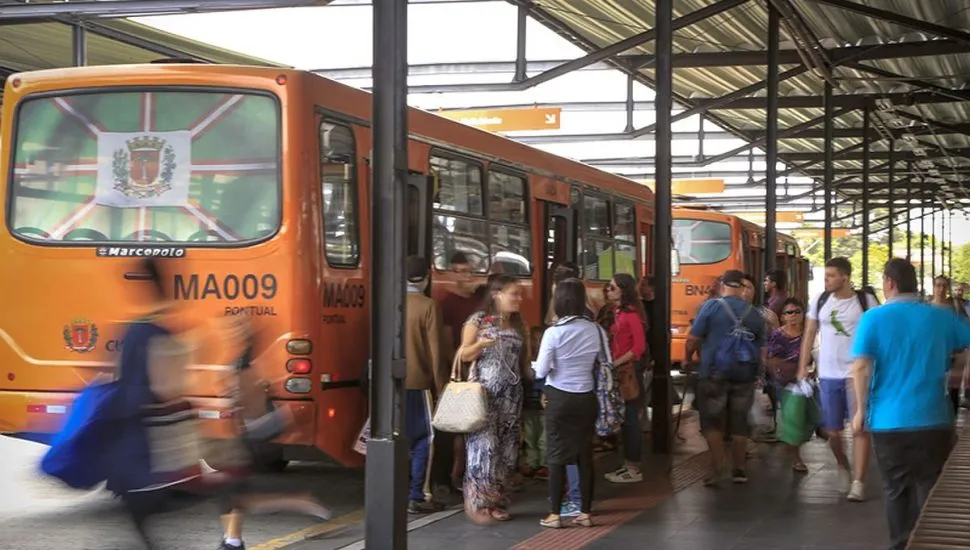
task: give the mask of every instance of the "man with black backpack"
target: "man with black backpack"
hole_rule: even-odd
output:
[[[700,352],[696,401],[701,419],[701,428],[710,447],[714,471],[704,480],[707,485],[717,485],[725,475],[724,432],[729,431],[732,442],[733,468],[732,476],[735,483],[744,483],[748,480],[745,470],[747,443],[750,433],[748,414],[753,402],[755,381],[759,373],[766,337],[765,321],[761,313],[743,298],[745,273],[729,269],[722,278],[720,298],[709,300],[703,305],[692,325],[687,344],[687,360],[691,359],[695,353]]]
[[[856,408],[851,373],[852,364],[851,345],[859,322],[864,312],[879,305],[875,297],[865,291],[853,289],[850,282],[852,267],[847,258],[833,258],[825,264],[825,292],[808,304],[806,325],[799,362],[799,378],[805,380],[816,337],[820,336],[816,369],[819,380],[820,400],[822,412],[822,425],[839,466],[840,480],[849,501],[860,502],[865,499],[864,482],[869,460],[870,446],[868,435],[862,432],[854,436],[852,467],[844,450],[843,435],[846,421],[852,418]]]

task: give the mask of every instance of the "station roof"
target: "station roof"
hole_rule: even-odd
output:
[[[823,161],[824,81],[828,77],[835,87],[835,186],[844,198],[858,198],[861,192],[864,106],[872,108],[870,182],[872,206],[886,201],[890,136],[894,139],[897,197],[904,197],[903,182],[913,179],[913,197],[956,205],[955,201],[970,200],[970,123],[970,32],[970,11],[965,0],[917,2],[910,0],[769,0],[781,13],[780,51],[779,158],[795,169],[790,172],[817,176]],[[751,0],[679,0],[674,3],[674,100],[688,107],[687,115],[706,111],[704,116],[760,147],[766,126],[767,43],[768,11],[766,2]],[[654,43],[648,31],[653,27],[655,0],[509,0],[526,8],[535,19],[590,53],[612,47],[615,53],[605,61],[652,87]],[[641,162],[652,166],[653,158],[633,159],[589,159],[590,164],[605,166]],[[807,198],[814,192],[779,198],[779,203]],[[719,161],[720,155],[707,158],[708,163]],[[640,137],[648,127],[628,137]]]
[[[87,62],[92,65],[145,63],[164,57],[187,58],[214,63],[271,66],[284,66],[267,60],[241,54],[178,36],[125,18],[85,22]],[[0,80],[12,73],[18,72],[63,67],[73,65],[72,48],[72,22],[51,22],[0,25]]]

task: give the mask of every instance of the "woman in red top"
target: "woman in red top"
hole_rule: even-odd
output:
[[[640,360],[646,351],[646,318],[638,293],[636,280],[630,274],[616,273],[606,291],[609,302],[613,307],[614,316],[610,329],[611,350],[615,368],[628,364],[633,364],[640,389],[639,396],[635,399],[626,403],[621,435],[624,451],[624,465],[617,470],[606,475],[607,480],[616,483],[633,483],[642,481],[642,474],[639,467],[643,443],[641,412],[643,408],[644,390],[642,382],[643,371]]]

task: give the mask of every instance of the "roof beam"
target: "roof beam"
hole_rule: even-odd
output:
[[[929,90],[936,92],[944,96],[949,97],[957,101],[970,101],[970,92],[963,90],[957,90],[938,85],[928,81],[903,75],[861,63],[853,62],[845,63],[845,67],[908,84],[917,88]]]
[[[875,18],[880,19],[902,26],[970,44],[970,33],[930,22],[917,19],[900,14],[846,0],[807,0],[815,3],[827,5]]]
[[[936,93],[928,92],[907,93],[841,94],[833,96],[834,107],[845,109],[859,109],[877,99],[887,99],[896,104],[907,105],[942,103],[950,103],[964,100],[959,100]],[[734,110],[767,109],[767,97],[746,97],[734,100],[722,105],[719,98],[707,99],[697,99],[693,101],[696,106],[705,110]],[[778,98],[779,108],[801,109],[806,108],[824,108],[824,96],[816,96],[790,96]]]
[[[88,1],[5,4],[0,5],[0,24],[38,23],[53,17],[66,16],[80,20],[93,18],[104,19],[175,14],[186,12],[201,13],[206,12],[231,11],[324,5],[329,2],[325,0],[128,0],[96,1]]]
[[[656,38],[656,29],[650,29],[627,38],[611,45],[596,49],[584,56],[561,64],[520,81],[503,83],[457,84],[409,86],[409,93],[517,92],[527,90],[541,84],[600,62],[609,60],[626,51],[652,41]],[[671,24],[674,31],[688,27],[715,15],[722,13],[745,3],[750,0],[721,0],[675,19]]]
[[[858,61],[882,60],[970,53],[970,45],[951,40],[931,40],[920,42],[906,42],[872,46],[848,46],[828,50],[832,60],[851,59]],[[674,53],[672,57],[674,69],[707,68],[747,66],[762,66],[766,64],[767,53],[763,51],[733,51],[725,52]],[[460,74],[513,74],[515,70],[515,61],[487,61],[483,62],[443,63],[414,64],[409,66],[409,77]],[[369,80],[372,74],[370,66],[363,67],[314,69],[315,73],[337,80]],[[526,68],[528,73],[545,72],[570,61],[567,60],[549,60],[545,61],[529,61]],[[617,60],[635,67],[653,65],[654,55],[615,55]],[[781,65],[801,65],[801,60],[796,50],[783,50],[779,52]],[[595,63],[579,70],[614,70],[614,68],[602,63]]]

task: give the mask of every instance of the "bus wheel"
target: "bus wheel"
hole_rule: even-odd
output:
[[[284,471],[287,467],[289,465],[289,461],[284,459],[279,458],[279,459],[264,460],[261,465],[261,467],[265,472],[270,473],[280,473]]]

